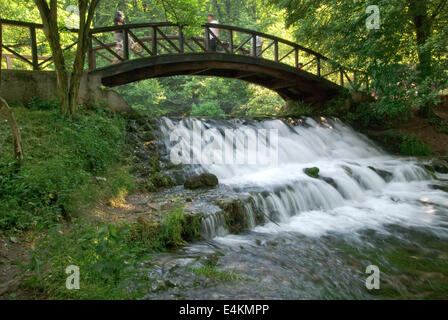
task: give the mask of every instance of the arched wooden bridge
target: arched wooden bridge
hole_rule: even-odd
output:
[[[287,100],[302,100],[308,102],[324,102],[341,93],[344,87],[351,86],[358,90],[368,86],[368,80],[362,73],[345,69],[341,65],[314,51],[287,40],[260,32],[221,24],[204,24],[202,37],[187,36],[183,28],[169,22],[136,24],[98,28],[90,30],[90,43],[87,62],[89,73],[100,76],[104,86],[112,87],[146,79],[181,75],[214,76],[239,79],[271,89]],[[45,48],[36,41],[36,33],[43,25],[1,19],[0,26],[29,28],[31,55],[18,53],[25,45],[14,45],[2,42],[3,47],[7,52],[1,57],[6,59],[8,68],[13,68],[12,59],[17,59],[36,70],[47,69],[52,63],[51,55],[38,54],[39,49],[44,54]],[[120,31],[124,40],[119,50],[113,36]],[[211,38],[216,38],[217,49],[212,51]],[[70,52],[76,42],[65,49]],[[212,32],[219,29],[219,37]]]

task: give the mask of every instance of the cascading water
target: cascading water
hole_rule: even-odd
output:
[[[202,120],[191,118],[175,121],[163,118],[161,130],[167,150],[172,150],[175,145],[181,143],[185,144],[184,152],[191,152],[189,159],[199,159],[191,168],[193,172],[209,172],[217,175],[221,183],[237,191],[249,192],[254,200],[252,204],[247,206],[247,213],[254,228],[253,205],[263,213],[267,224],[257,230],[277,232],[283,228],[290,230],[295,228],[302,233],[318,235],[334,230],[351,232],[359,228],[378,227],[383,224],[398,223],[409,225],[426,224],[429,228],[438,215],[420,214],[427,211],[427,203],[440,208],[448,208],[448,199],[442,191],[433,190],[428,187],[432,176],[415,161],[388,156],[367,139],[337,120],[321,119],[320,123],[312,119],[294,121],[280,120],[230,120],[226,121]],[[247,140],[238,142],[240,147],[247,146],[248,132],[256,132],[273,129],[278,133],[277,148],[272,148],[279,154],[275,164],[270,163],[262,165],[244,163],[240,164],[216,164],[211,161],[204,161],[204,150],[214,141],[222,141],[213,152],[236,152],[237,140]],[[306,168],[319,167],[319,178],[311,178],[305,172]],[[176,129],[185,134],[187,138],[180,142],[172,136]],[[269,150],[269,139],[259,139],[253,145],[262,144]],[[225,131],[230,129],[234,132],[235,140],[225,139]],[[204,139],[204,128],[208,129],[212,139]],[[212,223],[218,224],[217,217]]]
[[[169,157],[173,155],[172,150],[182,149],[191,163],[187,166],[191,172],[211,172],[219,178],[220,186],[217,193],[231,190],[233,195],[249,198],[244,207],[250,231],[236,236],[225,232],[225,221],[214,212],[203,222],[203,234],[212,240],[214,246],[227,253],[220,263],[222,268],[241,272],[259,280],[257,294],[253,294],[254,287],[249,285],[236,296],[243,298],[294,298],[369,297],[363,286],[363,276],[367,261],[346,262],[353,258],[341,248],[356,247],[367,252],[373,248],[380,250],[384,244],[400,242],[399,247],[407,246],[412,247],[425,245],[415,239],[427,237],[446,245],[448,237],[448,193],[432,188],[436,177],[424,168],[424,162],[414,159],[389,156],[365,137],[337,120],[323,118],[317,121],[310,118],[298,120],[204,120],[193,118],[178,120],[163,118],[160,122],[161,136]],[[194,245],[187,249],[194,253],[210,250],[210,241]],[[244,155],[225,155],[226,151],[231,152],[252,144],[258,146]],[[234,297],[235,289],[221,286],[219,297]],[[319,168],[318,177],[311,177],[304,171],[314,167]],[[446,185],[443,174],[436,183]],[[196,292],[187,297],[204,297],[201,293]],[[234,133],[231,140],[225,137],[230,130]],[[266,138],[269,132],[275,132],[277,137]],[[263,218],[261,223],[256,223],[260,211]],[[350,266],[340,266],[343,260]],[[276,153],[276,158],[266,150]],[[255,149],[257,156],[250,155]],[[179,140],[179,132],[184,136]]]

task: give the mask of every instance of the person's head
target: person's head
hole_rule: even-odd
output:
[[[207,18],[210,23],[211,22],[214,20],[214,15],[210,13],[207,15]]]
[[[114,20],[115,24],[123,24],[124,22],[124,13],[121,11],[117,11],[115,15]]]
[[[299,69],[303,69],[304,66],[303,63],[299,63],[298,66]]]

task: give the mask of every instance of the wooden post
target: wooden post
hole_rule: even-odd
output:
[[[32,60],[33,70],[39,70],[38,55],[37,48],[36,31],[35,27],[30,27],[29,30],[30,30],[31,48],[32,56]]]
[[[210,50],[210,31],[208,26],[205,26],[205,47],[207,52],[211,51]]]
[[[2,62],[3,53],[2,32],[2,24],[0,19],[0,87],[1,85],[1,78]],[[8,60],[6,60],[7,64],[7,69],[8,67]],[[1,86],[0,88],[1,90]]]
[[[278,42],[276,39],[274,42],[274,58],[275,62],[279,62],[279,49]]]
[[[340,76],[340,85],[343,86],[344,86],[344,74],[343,69],[344,68],[340,67],[340,72],[339,70]]]
[[[180,52],[183,53],[184,53],[184,36],[183,32],[182,27],[179,26],[179,44]]]
[[[317,76],[319,76],[320,78],[321,74],[321,62],[320,57],[316,57],[317,61]]]
[[[129,35],[127,31],[127,29],[123,29],[123,42],[124,56],[124,60],[129,60]]]
[[[233,30],[229,30],[229,50],[232,55],[234,53],[233,34]]]
[[[96,68],[96,59],[95,52],[93,49],[92,34],[89,33],[89,38],[88,57],[88,64],[89,70],[95,70]]]
[[[255,57],[257,56],[256,51],[256,35],[252,34],[252,41],[251,56]]]
[[[152,51],[153,55],[157,55],[157,29],[154,25],[154,27],[152,27]]]
[[[299,52],[298,47],[295,47],[295,67],[298,68],[299,62]]]

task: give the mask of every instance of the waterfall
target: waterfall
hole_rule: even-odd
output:
[[[430,189],[432,177],[417,160],[400,158],[388,155],[368,139],[336,119],[270,119],[266,120],[228,119],[218,120],[191,118],[176,120],[163,117],[160,121],[161,139],[166,150],[165,159],[184,163],[192,173],[211,172],[219,178],[220,184],[238,193],[250,194],[250,201],[245,204],[245,212],[249,226],[259,232],[272,232],[291,231],[316,236],[331,232],[342,232],[349,233],[368,228],[384,231],[382,226],[392,223],[411,226],[418,225],[433,226],[433,221],[443,219],[431,211],[430,206],[448,207],[448,199],[443,191]],[[203,219],[203,233],[207,238],[225,235],[225,221],[218,211]],[[318,177],[311,177],[304,171],[315,167],[319,169]],[[256,223],[256,215],[262,213],[263,223]]]

